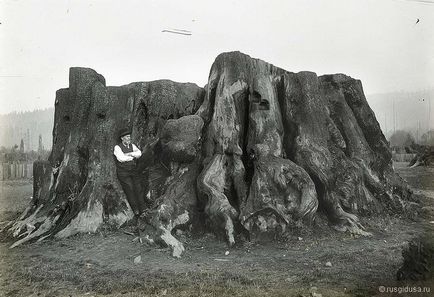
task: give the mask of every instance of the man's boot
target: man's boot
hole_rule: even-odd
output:
[[[138,240],[141,244],[142,242],[140,226],[140,215],[135,215],[135,221],[136,231],[137,237],[132,241]]]

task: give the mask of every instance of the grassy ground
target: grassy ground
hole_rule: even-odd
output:
[[[9,220],[14,219],[19,212],[23,211],[30,201],[31,199],[33,187],[31,180],[11,180],[9,181],[0,181],[0,222]]]
[[[103,231],[95,235],[86,234],[62,240],[52,240],[18,247],[10,250],[11,241],[5,238],[0,239],[0,296],[204,296],[314,296],[318,294],[324,296],[393,296],[393,294],[379,292],[379,286],[393,287],[409,285],[395,282],[395,274],[401,263],[401,250],[408,240],[425,230],[428,221],[406,221],[398,217],[375,217],[363,222],[373,234],[372,238],[357,237],[335,232],[324,224],[277,242],[244,242],[229,250],[224,243],[209,234],[195,238],[186,233],[180,236],[187,249],[182,259],[173,259],[168,250],[133,242],[131,237],[119,231]],[[400,164],[394,164],[399,173],[422,193],[430,195],[434,192],[434,168],[407,168]],[[24,208],[29,196],[30,185],[19,183],[3,191],[1,201],[24,201],[14,203],[4,202],[13,210],[5,210],[2,206],[0,215],[6,211],[9,219],[13,212]],[[426,283],[410,285],[430,286],[434,292],[434,285]],[[142,257],[140,263],[133,262],[138,256]],[[427,294],[414,294],[409,296],[430,296]],[[328,261],[332,266],[325,266]]]

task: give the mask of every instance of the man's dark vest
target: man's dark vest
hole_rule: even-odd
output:
[[[119,162],[116,157],[116,166],[118,171],[121,171],[126,172],[124,171],[130,172],[135,170],[136,168],[136,162],[135,160],[124,162]],[[124,154],[131,152],[133,152],[133,147],[131,143],[128,147],[126,147],[124,146],[122,142],[118,144]]]

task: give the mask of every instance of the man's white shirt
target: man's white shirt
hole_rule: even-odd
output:
[[[118,161],[121,162],[125,162],[134,160],[134,158],[139,158],[141,155],[142,154],[140,150],[133,144],[131,144],[133,149],[133,151],[129,153],[131,155],[127,155],[124,153],[119,145],[117,145],[114,147],[114,151],[113,153]]]

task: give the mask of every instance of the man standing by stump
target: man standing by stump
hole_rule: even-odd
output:
[[[126,128],[120,130],[119,137],[120,143],[114,147],[114,153],[116,160],[117,175],[123,190],[126,194],[127,200],[134,214],[138,224],[139,217],[146,210],[146,206],[142,190],[140,176],[136,164],[136,159],[141,157],[142,153],[131,141],[131,131]]]

